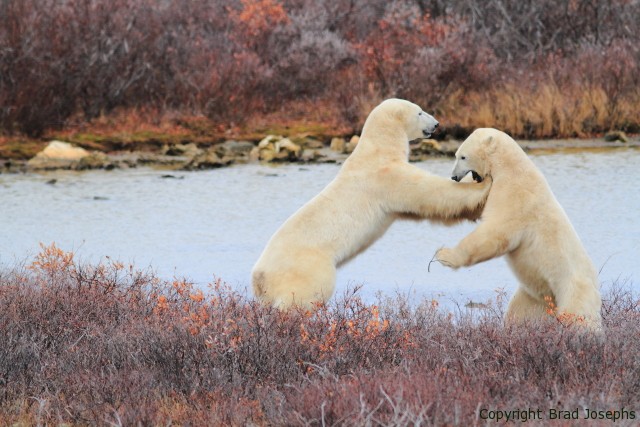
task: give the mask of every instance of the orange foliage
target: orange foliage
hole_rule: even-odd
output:
[[[289,21],[288,16],[282,4],[275,0],[260,0],[256,1],[248,0],[241,0],[242,8],[239,12],[232,12],[232,18],[235,18],[236,22],[242,26],[244,32],[251,38],[257,38],[268,32],[269,29],[281,24],[285,24]]]
[[[300,323],[299,330],[300,342],[311,349],[321,360],[334,358],[338,354],[345,354],[353,350],[352,346],[354,342],[359,342],[367,346],[382,348],[394,349],[402,351],[414,347],[407,331],[400,331],[397,325],[392,325],[388,319],[381,318],[379,307],[375,305],[365,305],[359,300],[349,300],[350,314],[345,316],[332,314],[326,306],[318,304],[314,310],[305,312],[304,321]],[[307,367],[307,373],[311,369]]]
[[[397,73],[406,73],[406,66],[408,61],[416,56],[418,49],[425,47],[433,47],[441,45],[445,38],[454,29],[449,24],[431,19],[430,14],[414,15],[410,9],[404,10],[400,9],[395,11],[378,22],[378,30],[371,32],[363,42],[356,45],[363,57],[364,68],[366,76],[372,81],[378,81],[382,86],[382,93],[398,88],[393,87],[393,80],[397,78]]]
[[[163,312],[161,311],[165,311],[169,308],[166,296],[162,295],[158,297],[158,299],[156,309],[157,314]]]
[[[41,252],[37,254],[34,260],[29,267],[30,270],[51,275],[61,272],[66,272],[74,265],[73,262],[74,254],[71,252],[66,252],[61,249],[54,243],[47,245],[40,242]]]
[[[571,313],[565,312],[559,312],[557,307],[552,296],[545,296],[544,299],[547,304],[547,308],[546,310],[547,314],[554,318],[558,323],[564,326],[570,326],[576,324],[580,325],[585,323],[585,317]]]

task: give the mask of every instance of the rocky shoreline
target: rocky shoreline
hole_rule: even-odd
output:
[[[169,170],[201,170],[225,167],[236,164],[257,163],[342,163],[357,146],[359,137],[355,135],[350,138],[335,137],[326,141],[312,137],[286,137],[275,135],[269,135],[259,141],[231,140],[209,146],[199,146],[194,143],[178,144],[166,144],[157,151],[122,151],[110,152],[92,151],[61,141],[51,141],[40,153],[28,160],[0,159],[0,173],[36,172],[65,169],[69,170],[122,169],[141,167],[150,167]],[[522,147],[527,151],[592,150],[626,147],[640,147],[640,136],[630,138],[620,132],[612,132],[602,138],[585,140],[571,139],[519,141]],[[439,141],[432,139],[423,139],[411,142],[410,161],[420,161],[436,156],[453,157],[461,142],[452,140]]]

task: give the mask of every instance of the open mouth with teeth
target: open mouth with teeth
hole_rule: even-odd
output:
[[[483,177],[473,170],[471,170],[472,178],[475,182],[480,183],[483,181]],[[464,176],[459,176],[456,175],[452,176],[452,179],[456,181],[456,182],[460,182]]]

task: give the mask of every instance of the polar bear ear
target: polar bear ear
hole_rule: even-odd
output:
[[[391,117],[396,121],[400,123],[405,123],[409,114],[407,112],[407,108],[405,105],[399,104],[391,111]]]
[[[497,142],[494,138],[493,136],[489,136],[481,143],[484,147],[484,152],[489,155],[493,154],[496,150],[497,146]]]

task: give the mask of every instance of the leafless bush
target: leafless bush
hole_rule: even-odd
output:
[[[637,37],[639,5],[626,1],[604,1],[574,0],[522,2],[507,0],[478,1],[474,0],[449,1],[449,12],[467,17],[474,28],[487,41],[498,56],[509,60],[523,58],[534,60],[541,54],[562,51],[570,54],[578,46],[585,43],[608,46],[616,40]]]
[[[381,1],[239,0],[231,2],[198,0],[188,2],[140,0],[1,0],[0,5],[0,126],[3,131],[38,135],[48,129],[63,127],[70,117],[84,121],[119,110],[175,111],[184,116],[204,114],[216,123],[232,127],[246,120],[247,116],[301,108],[325,108],[356,129],[363,122],[362,112],[371,103],[390,96],[406,97],[439,112],[454,108],[449,99],[507,90],[510,85],[544,85],[550,82],[567,92],[568,103],[583,102],[572,87],[604,92],[606,115],[582,126],[580,118],[573,120],[584,134],[623,124],[632,130],[637,124],[638,73],[640,36],[640,4],[627,1],[547,0],[534,2],[457,0],[448,2],[425,0]],[[540,136],[536,131],[523,118],[518,125],[526,135]],[[494,124],[510,110],[493,112]],[[535,96],[535,88],[528,91],[524,96]],[[308,112],[291,111],[293,116]]]
[[[638,58],[640,7],[636,2],[571,0],[530,2],[457,0],[449,2],[433,1],[369,2],[357,0],[318,2],[307,0],[273,0],[225,2],[200,0],[188,2],[140,0],[103,1],[99,0],[3,0],[0,4],[0,127],[5,131],[38,135],[47,129],[64,126],[71,116],[87,121],[120,108],[179,112],[183,115],[205,114],[215,122],[230,127],[254,115],[295,108],[329,108],[354,128],[361,124],[368,105],[388,96],[406,97],[437,111],[451,110],[457,99],[464,99],[467,94],[499,93],[524,80],[538,86],[553,84],[569,94],[578,82],[591,93],[603,92],[596,100],[581,100],[576,93],[568,103],[591,102],[606,111],[583,125],[577,121],[571,127],[587,133],[622,124],[629,130],[639,126],[628,110],[638,100]],[[515,128],[522,128],[525,136],[538,136],[538,132],[524,118]]]
[[[69,0],[23,1],[3,0],[0,18],[0,102],[1,107],[0,125],[9,130],[19,130],[29,134],[40,134],[45,128],[59,126],[72,114],[80,111],[88,120],[117,107],[137,107],[149,105],[160,107],[220,112],[222,102],[227,104],[226,111],[233,111],[234,99],[242,99],[244,90],[251,91],[250,79],[255,77],[256,69],[250,58],[235,48],[229,34],[225,7],[222,2],[193,1],[188,4],[142,0],[119,0],[111,2],[96,0]]]

